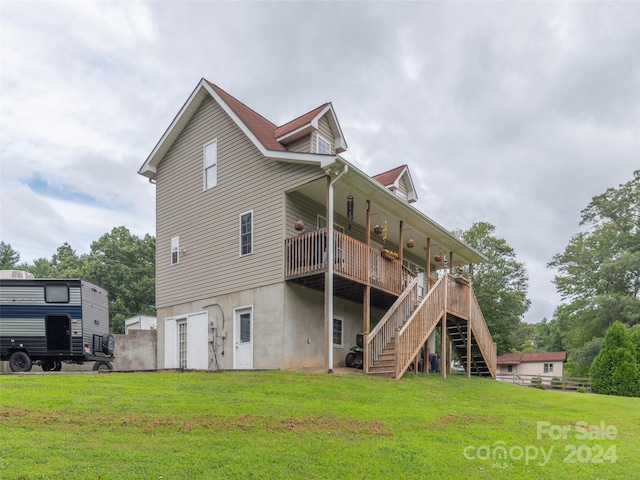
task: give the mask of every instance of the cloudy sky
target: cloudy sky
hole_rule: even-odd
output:
[[[80,254],[88,252],[90,243],[116,226],[125,225],[136,235],[155,234],[154,187],[136,173],[198,81],[204,76],[278,125],[331,100],[350,148],[343,156],[371,176],[407,162],[418,188],[419,208],[448,229],[466,229],[479,220],[495,224],[497,235],[506,239],[529,271],[532,306],[525,319],[531,323],[551,316],[559,300],[552,282],[554,272],[545,266],[579,229],[580,212],[594,196],[631,179],[633,171],[640,168],[640,2],[181,2],[53,2],[1,1],[0,5],[1,39],[0,76],[1,181],[0,237],[20,252],[24,261],[50,256],[66,241]]]

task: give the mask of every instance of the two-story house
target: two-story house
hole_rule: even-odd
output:
[[[327,103],[281,126],[275,125],[206,79],[200,81],[138,172],[156,185],[158,368],[235,369],[286,369],[341,366],[358,333],[363,333],[364,369],[368,372],[387,372],[399,377],[419,355],[436,353],[436,331],[444,332],[439,347],[446,375],[452,350],[470,373],[495,377],[495,347],[469,284],[473,264],[487,259],[412,205],[418,197],[407,165],[370,177],[340,156],[348,147],[332,104]],[[454,273],[454,266],[463,265],[467,279]]]

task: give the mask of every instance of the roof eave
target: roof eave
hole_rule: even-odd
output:
[[[489,259],[483,254],[465,243],[451,232],[433,220],[415,207],[401,199],[388,189],[377,181],[351,164],[341,156],[335,156],[336,163],[340,165],[348,165],[350,174],[356,176],[359,180],[364,182],[381,196],[370,200],[376,200],[388,207],[391,204],[395,210],[403,211],[407,213],[407,218],[414,217],[417,221],[427,225],[429,229],[434,230],[441,236],[445,238],[450,245],[455,253],[469,263],[484,263]],[[333,164],[328,164],[325,169],[331,168]]]

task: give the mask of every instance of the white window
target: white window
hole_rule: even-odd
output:
[[[320,154],[331,154],[331,145],[329,141],[322,137],[318,134],[317,137],[317,153]]]
[[[204,189],[206,190],[215,187],[217,184],[217,140],[214,140],[204,146]]]
[[[177,322],[178,332],[178,368],[187,368],[187,319],[182,319]]]
[[[545,363],[544,366],[544,373],[549,373],[553,372],[553,364],[551,363]]]
[[[179,237],[173,237],[171,240],[171,264],[178,264],[179,262]]]
[[[334,347],[343,347],[343,320],[338,318],[333,318],[333,343]]]
[[[253,221],[252,216],[254,212],[250,211],[244,213],[240,215],[240,255],[247,255],[252,253],[253,249]]]

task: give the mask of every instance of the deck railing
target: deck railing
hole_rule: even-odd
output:
[[[418,300],[415,282],[403,293],[367,337],[366,344],[367,365],[373,365],[384,348],[388,347],[390,342],[394,342],[396,359],[395,368],[395,377],[399,379],[415,358],[431,333],[447,312],[467,320],[485,361],[493,378],[496,373],[496,345],[493,341],[471,286],[466,280],[445,273],[435,284],[424,299]]]
[[[420,303],[404,325],[397,333],[395,337],[396,364],[395,375],[397,379],[403,374],[412,362],[435,328],[441,318],[445,313],[445,289],[447,288],[446,277],[442,277],[436,283],[426,296]]]
[[[414,278],[410,284],[369,334],[365,336],[365,352],[368,357],[365,361],[365,371],[367,371],[369,366],[373,365],[383,351],[393,340],[397,331],[412,314],[419,302],[418,290],[418,279]]]
[[[492,338],[475,295],[471,287],[468,286],[469,290],[470,303],[469,324],[476,339],[479,347],[484,357],[492,377],[496,379],[497,346]]]
[[[407,269],[397,260],[382,258],[381,252],[340,232],[334,231],[334,272],[346,278],[387,291],[393,294],[400,295],[406,286],[415,278],[414,274]],[[327,228],[302,234],[285,240],[285,278],[293,278],[323,272],[327,270]],[[369,259],[370,271],[367,273],[367,256]]]

